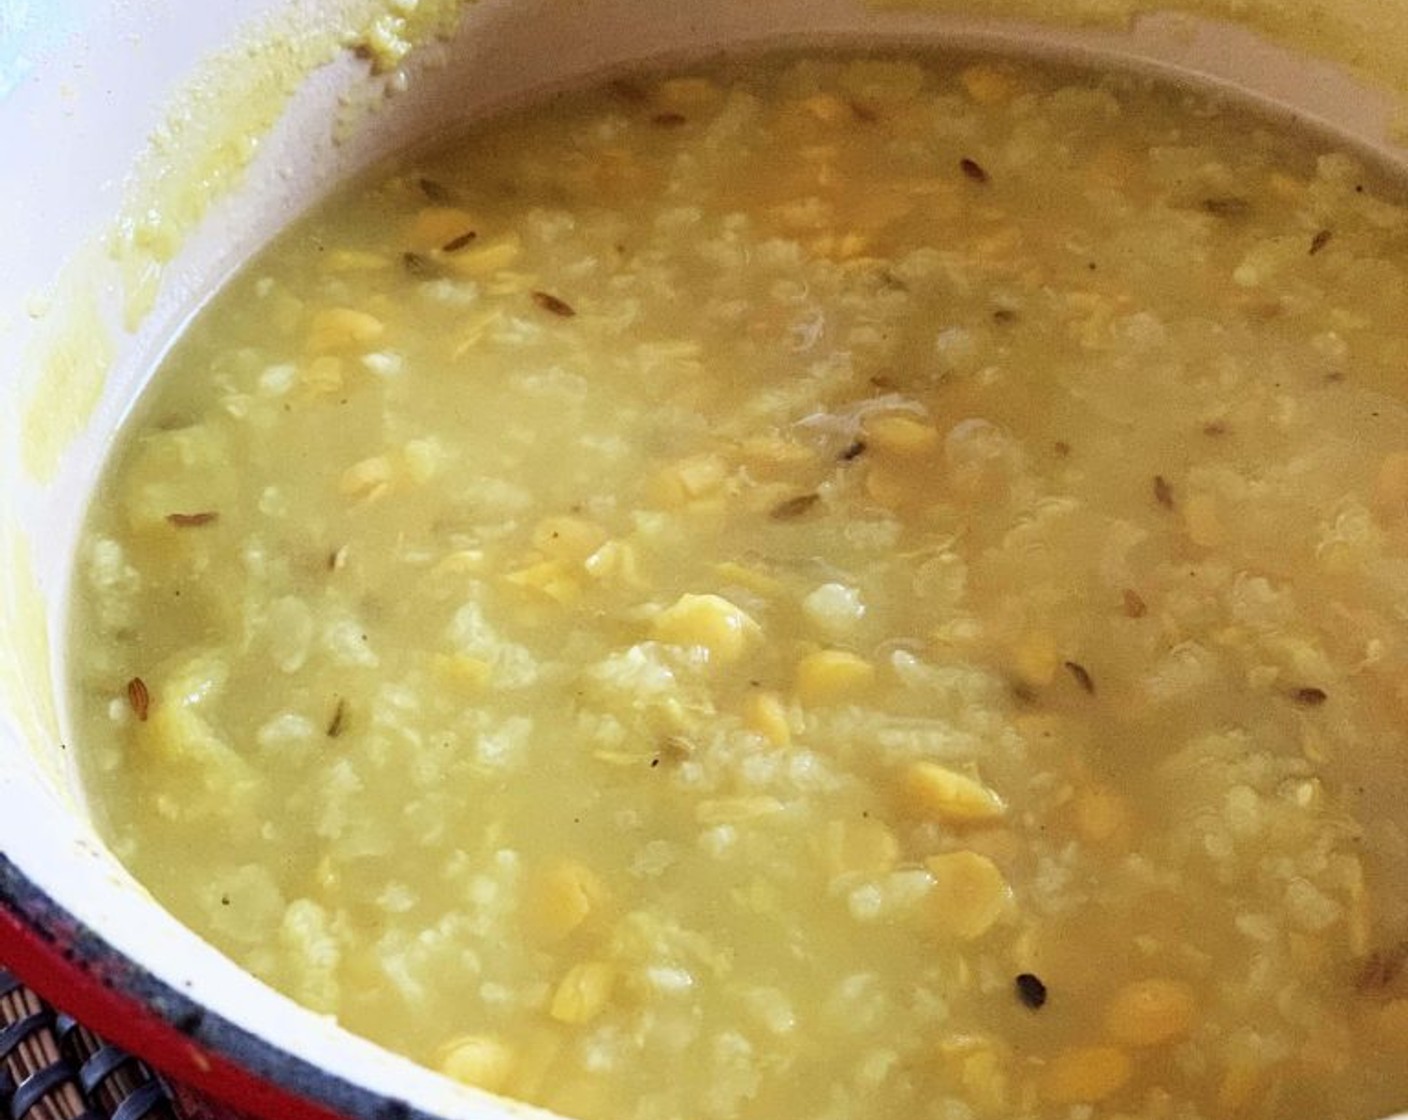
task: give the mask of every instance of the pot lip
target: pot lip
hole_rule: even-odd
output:
[[[6,969],[43,996],[171,1079],[251,1115],[277,1120],[439,1120],[399,1098],[379,1093],[329,1072],[223,1017],[109,945],[103,938],[53,900],[0,851],[0,944],[4,944]]]

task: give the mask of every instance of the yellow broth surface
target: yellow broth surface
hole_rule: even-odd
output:
[[[342,192],[255,261],[190,328],[117,451],[82,544],[72,644],[75,717],[95,810],[116,851],[163,903],[242,964],[301,1002],[452,1077],[589,1120],[1376,1117],[1408,1104],[1408,209],[1349,154],[1212,98],[1136,78],[985,57],[787,56],[622,79],[490,122]]]

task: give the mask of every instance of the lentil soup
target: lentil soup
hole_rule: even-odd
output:
[[[1151,78],[983,56],[777,55],[622,78],[493,120],[350,187],[303,221],[231,283],[174,349],[115,454],[83,542],[73,627],[73,705],[94,812],[116,852],[166,906],[267,982],[358,1032],[461,1080],[589,1120],[1377,1116],[1408,1105],[1408,402],[1408,214],[1395,188],[1327,140]]]

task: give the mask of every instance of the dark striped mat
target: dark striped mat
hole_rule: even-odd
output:
[[[105,1041],[68,1016],[54,1009],[9,973],[0,968],[0,1120],[195,1120],[200,1113],[179,1102],[177,1094],[145,1064]]]

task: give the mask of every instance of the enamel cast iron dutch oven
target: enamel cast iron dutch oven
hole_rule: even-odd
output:
[[[1408,157],[1387,138],[1397,95],[1373,78],[1408,72],[1408,8],[1397,1],[1350,0],[1304,17],[1269,0],[1235,6],[1273,34],[1217,19],[1214,0],[1198,3],[1199,15],[1157,13],[1124,22],[1043,24],[1035,0],[988,0],[975,16],[962,5],[844,0],[489,0],[230,0],[212,5],[163,0],[0,1],[0,526],[0,965],[164,1071],[261,1117],[502,1118],[531,1111],[454,1084],[353,1036],[261,985],[168,916],[131,879],[87,824],[63,714],[65,596],[81,514],[113,432],[170,339],[203,296],[309,203],[373,159],[457,121],[625,61],[679,55],[734,44],[799,41],[949,42],[967,46],[1034,49],[1067,57],[1116,58],[1234,87],[1328,126],[1402,164]],[[1354,61],[1354,72],[1321,55]],[[1082,8],[1062,0],[1058,15]]]

